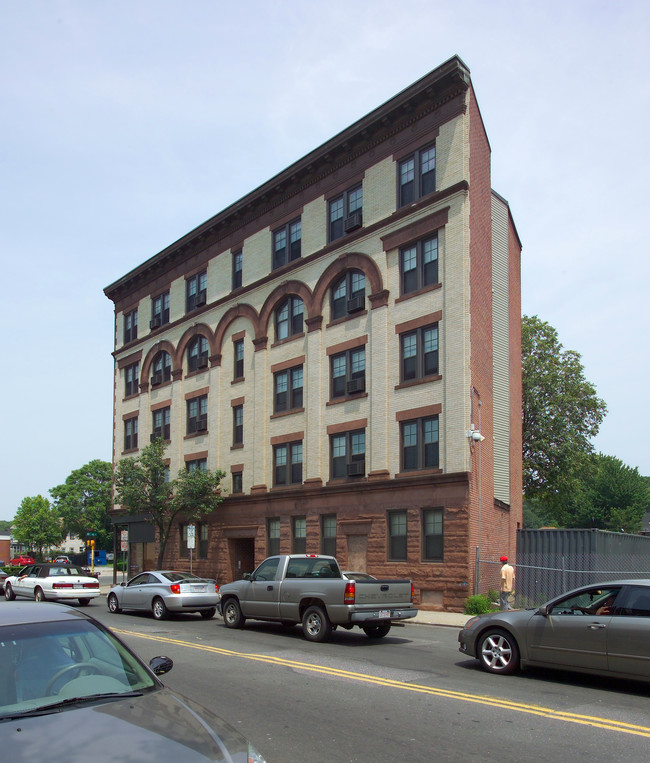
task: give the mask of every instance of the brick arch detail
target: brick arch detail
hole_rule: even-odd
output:
[[[249,320],[253,329],[253,341],[257,340],[265,335],[261,327],[259,314],[252,306],[246,303],[240,303],[227,310],[220,320],[215,331],[214,338],[214,346],[212,350],[213,354],[221,354],[224,338],[228,327],[238,318],[245,318]]]
[[[267,335],[269,330],[269,322],[272,315],[278,304],[285,298],[289,296],[295,295],[301,298],[305,307],[305,319],[312,317],[313,313],[313,296],[311,291],[307,285],[300,281],[296,280],[291,280],[282,283],[272,291],[265,301],[260,313],[259,320],[260,331]]]
[[[369,298],[384,291],[382,276],[377,265],[372,258],[365,254],[352,252],[343,254],[330,264],[320,276],[313,294],[313,308],[322,314],[324,309],[326,297],[334,281],[348,271],[353,270],[358,270],[364,273],[370,288]]]
[[[187,347],[191,340],[200,335],[204,336],[208,343],[210,350],[210,354],[214,354],[215,339],[214,334],[208,325],[200,323],[193,326],[184,332],[178,344],[177,353],[174,361],[173,370],[181,370],[183,366],[183,360]]]
[[[153,361],[161,351],[165,351],[170,355],[172,364],[172,371],[177,368],[177,351],[173,344],[167,340],[161,340],[150,348],[143,362],[142,367],[141,380],[148,380],[150,375],[150,371]]]

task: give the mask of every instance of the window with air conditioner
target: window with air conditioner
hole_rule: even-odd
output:
[[[208,366],[209,346],[208,341],[202,334],[193,338],[188,346],[187,357],[188,355],[188,371],[191,372],[206,369]]]
[[[347,272],[333,284],[330,294],[330,299],[331,319],[334,320],[346,317],[361,311],[365,309],[365,275],[360,271],[352,270]]]
[[[199,432],[205,432],[207,429],[208,398],[206,394],[187,400],[187,434],[193,434]]]
[[[336,479],[361,476],[365,474],[365,430],[356,430],[330,436],[330,471],[332,479]]]
[[[197,308],[205,305],[207,301],[207,272],[205,270],[186,279],[186,312],[190,312]]]
[[[363,223],[362,213],[363,199],[362,185],[358,185],[329,201],[329,240],[334,241],[351,232],[361,227]]]
[[[344,397],[364,392],[366,387],[365,368],[365,346],[363,347],[355,348],[331,356],[330,360],[331,372],[331,385],[330,398]]]

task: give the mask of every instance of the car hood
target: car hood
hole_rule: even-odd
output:
[[[220,718],[194,702],[168,689],[160,689],[143,695],[55,712],[42,716],[21,718],[0,722],[0,745],[5,760],[43,760],[49,763],[98,763],[119,761],[123,763],[163,763],[167,761],[194,763],[209,761],[247,761],[248,743],[239,733]]]

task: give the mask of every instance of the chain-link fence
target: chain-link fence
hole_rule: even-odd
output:
[[[628,535],[595,530],[551,530],[539,531],[525,530],[518,533],[516,561],[510,560],[515,569],[515,591],[513,607],[522,608],[537,606],[569,590],[585,585],[619,579],[650,578],[650,537]],[[499,590],[501,563],[493,559],[480,558],[478,564],[479,594]]]

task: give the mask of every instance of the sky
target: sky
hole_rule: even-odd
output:
[[[581,353],[585,376],[609,407],[594,448],[650,476],[650,449],[639,434],[649,412],[644,379],[650,378],[647,207],[650,99],[650,2],[465,0],[461,5],[439,0],[220,1],[196,0],[0,0],[0,316],[5,364],[0,380],[0,519],[11,520],[24,497],[44,494],[93,458],[111,461],[114,315],[103,289],[456,54],[469,66],[492,151],[492,186],[509,203],[522,244],[522,311],[552,324],[565,348]]]

